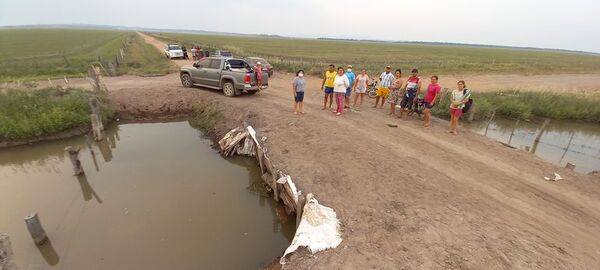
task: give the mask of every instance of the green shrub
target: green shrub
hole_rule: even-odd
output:
[[[205,132],[212,130],[221,117],[221,113],[215,106],[210,103],[198,103],[193,106],[194,115],[189,121],[190,125],[199,129]]]
[[[90,111],[88,103],[89,98],[94,96],[93,93],[75,89],[60,90],[55,88],[48,88],[37,90],[11,89],[0,93],[0,139],[17,140],[56,133],[89,124],[89,117]],[[102,109],[104,121],[112,117],[113,112],[108,106],[103,105]],[[103,104],[107,102],[101,102]]]
[[[530,91],[523,91],[511,89],[507,91],[489,92],[479,93],[475,91],[472,95],[475,106],[475,120],[489,117],[492,111],[496,111],[497,115],[510,118],[526,120],[535,117],[541,117],[555,119],[584,121],[600,123],[600,97],[582,94]],[[439,117],[449,117],[449,92],[443,92],[439,103],[433,110],[434,114]]]

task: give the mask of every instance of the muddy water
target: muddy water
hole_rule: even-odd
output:
[[[260,171],[251,159],[222,159],[210,146],[210,142],[185,122],[151,124],[128,124],[111,127],[106,140],[93,146],[96,162],[87,147],[80,153],[86,176],[79,178],[72,176],[72,166],[62,150],[68,145],[85,145],[85,137],[0,150],[0,231],[10,235],[17,265],[23,269],[257,269],[279,255],[290,243],[295,226],[293,219],[286,220],[260,183]],[[27,231],[23,218],[32,211],[37,211],[51,241],[39,250],[33,243]]]
[[[558,165],[564,166],[568,163],[576,164],[576,171],[583,173],[588,173],[595,170],[600,170],[600,125],[596,124],[568,122],[566,121],[553,121],[547,127],[541,138],[539,143],[535,148],[535,154],[543,159]],[[501,142],[506,143],[521,149],[528,147],[533,148],[536,134],[542,123],[537,122],[528,122],[520,121],[513,134],[516,120],[498,119],[492,122],[489,127],[486,135]],[[487,122],[475,122],[477,123],[464,124],[469,128],[481,134],[485,134],[485,131]]]

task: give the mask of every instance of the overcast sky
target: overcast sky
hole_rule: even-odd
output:
[[[275,34],[300,37],[321,37],[366,38],[386,40],[427,41],[470,43],[567,49],[600,52],[600,0],[410,0],[328,0],[212,0],[181,0],[175,1],[159,0],[0,0],[0,25],[59,24],[94,24],[160,28],[172,28],[258,34]]]

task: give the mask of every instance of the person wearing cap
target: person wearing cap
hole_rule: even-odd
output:
[[[254,68],[256,76],[258,88],[259,93],[262,89],[262,64],[259,60]]]
[[[379,78],[380,81],[380,85],[377,91],[376,102],[374,108],[377,108],[379,101],[381,99],[381,103],[380,108],[382,108],[388,95],[389,95],[390,90],[389,88],[392,84],[394,80],[394,76],[391,72],[391,66],[387,65],[389,66],[386,66],[385,71],[381,74]]]
[[[348,65],[347,68],[346,72],[345,74],[349,81],[349,86],[346,90],[345,99],[345,107],[343,108],[350,108],[350,99],[355,81],[356,80],[356,76],[352,69],[352,65]]]

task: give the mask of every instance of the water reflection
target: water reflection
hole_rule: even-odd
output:
[[[249,174],[247,190],[252,193],[258,194],[260,196],[257,196],[259,205],[263,206],[268,203],[272,209],[273,208],[275,212],[272,222],[273,226],[272,232],[281,233],[291,242],[295,233],[295,224],[290,225],[289,223],[295,223],[295,215],[288,215],[283,205],[275,202],[265,186],[261,173],[260,167],[258,163],[255,159],[240,157],[233,157],[225,159],[229,162],[246,168]]]
[[[32,241],[23,231],[22,224],[10,221],[21,219],[22,213],[33,209],[49,217],[45,220],[46,230],[55,242],[39,248],[39,253],[26,245],[16,245],[17,265],[44,265],[41,269],[87,269],[90,261],[99,262],[98,269],[115,269],[127,264],[130,269],[214,269],[215,264],[225,269],[256,269],[281,253],[291,242],[295,228],[295,220],[273,201],[262,183],[260,172],[255,160],[246,158],[223,159],[210,146],[210,142],[199,137],[200,132],[193,129],[185,122],[178,123],[136,124],[108,127],[103,142],[86,141],[85,136],[0,150],[0,196],[6,203],[0,205],[0,229],[15,236],[14,241],[23,243]],[[74,178],[70,161],[64,150],[65,146],[82,147],[79,156],[86,174]],[[231,254],[235,254],[237,260],[230,260]],[[156,250],[157,238],[161,248]],[[174,258],[165,262],[164,257]]]
[[[541,125],[541,122],[532,122],[520,121],[517,126],[516,120],[502,119],[495,119],[490,124],[487,136],[494,139],[521,149],[531,148],[531,152],[550,162],[563,166],[567,163],[571,163],[576,165],[576,171],[583,173],[587,173],[595,170],[600,170],[600,125],[585,123],[580,123],[565,121],[552,121],[544,131],[538,144],[535,143],[535,137],[537,132]],[[476,122],[472,123],[464,123],[468,128],[485,136],[486,131],[487,122]]]
[[[48,265],[53,266],[57,265],[60,261],[60,257],[53,246],[51,240],[49,239],[42,245],[37,247],[41,254],[44,259]]]
[[[85,174],[77,176],[80,185],[84,200],[87,201],[92,200],[90,199],[95,198],[98,203],[102,204],[103,202],[95,191],[89,183]]]

